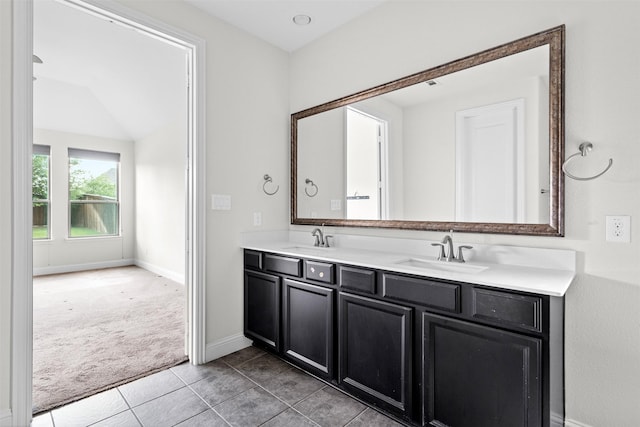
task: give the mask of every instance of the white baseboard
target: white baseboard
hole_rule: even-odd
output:
[[[8,427],[12,425],[12,413],[10,409],[0,409],[0,427]]]
[[[176,273],[172,271],[158,266],[141,260],[135,259],[135,265],[144,269],[152,272],[167,278],[183,285],[185,284],[185,275],[183,274]]]
[[[249,339],[245,338],[243,334],[239,334],[227,337],[210,344],[207,344],[206,349],[206,361],[208,362],[217,359],[226,355],[250,346],[251,342]]]
[[[128,266],[131,265],[135,265],[134,259],[120,259],[122,260],[104,261],[92,263],[69,265],[56,266],[36,268],[33,269],[33,276],[39,276],[44,275],[66,273],[107,268]]]
[[[564,427],[591,427],[590,425],[582,423],[578,421],[569,419],[565,419]]]

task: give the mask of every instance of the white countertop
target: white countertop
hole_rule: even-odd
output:
[[[300,242],[296,238],[282,239],[284,234],[273,234],[274,239],[264,238],[244,238],[241,245],[243,248],[323,261],[353,265],[402,273],[469,283],[505,289],[529,292],[553,296],[564,296],[575,276],[575,252],[567,250],[477,245],[465,255],[470,260],[463,264],[453,262],[437,261],[433,255],[434,247],[427,253],[416,249],[415,241],[409,241],[403,248],[402,239],[375,238],[376,240],[360,236],[354,239],[345,238],[339,239],[345,243],[361,240],[370,248],[340,246],[329,248],[320,248]],[[420,241],[418,248],[430,248],[430,242]],[[392,250],[380,250],[381,246],[394,248]],[[420,266],[407,265],[409,262]],[[462,243],[454,242],[456,247]]]

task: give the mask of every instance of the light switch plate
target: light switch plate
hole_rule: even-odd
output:
[[[212,194],[212,210],[231,210],[231,195]]]
[[[261,212],[254,212],[253,215],[253,225],[256,226],[261,226],[262,224],[262,216]]]
[[[337,211],[341,210],[341,200],[339,199],[332,199],[331,202],[331,210],[333,211]]]

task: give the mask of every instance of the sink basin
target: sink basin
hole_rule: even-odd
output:
[[[405,267],[409,267],[418,269],[442,271],[471,274],[475,274],[485,270],[489,267],[483,266],[466,264],[464,263],[460,263],[441,261],[434,261],[416,258],[408,258],[410,259],[405,259],[395,262],[396,265],[400,265]]]

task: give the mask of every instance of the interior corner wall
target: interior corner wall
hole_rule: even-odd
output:
[[[0,204],[0,426],[8,425],[10,421],[10,402],[11,380],[10,364],[11,356],[11,322],[12,278],[12,203],[6,202],[12,200],[12,106],[11,102],[12,98],[12,3],[8,1],[0,1],[0,197],[4,202]]]
[[[288,53],[281,50],[231,25],[214,18],[182,1],[175,0],[156,2],[141,0],[117,0],[124,6],[203,39],[206,44],[206,184],[206,337],[208,358],[220,353],[216,351],[230,341],[243,342],[243,252],[240,246],[240,234],[247,231],[280,230],[287,228],[289,219],[289,136]],[[231,210],[211,210],[211,194],[231,195]],[[279,190],[274,196],[265,195],[262,188],[264,174],[270,174]],[[262,214],[262,226],[253,226],[253,215],[256,211]]]
[[[589,157],[574,163],[575,173],[597,173],[606,166],[609,157],[614,159],[613,167],[604,176],[592,181],[565,180],[565,238],[457,233],[456,242],[572,249],[578,254],[577,277],[565,297],[565,393],[567,425],[614,426],[640,426],[638,399],[640,395],[640,311],[637,306],[640,299],[640,227],[631,225],[631,243],[612,243],[605,240],[605,215],[632,215],[632,223],[640,218],[640,170],[637,165],[640,158],[640,122],[637,117],[640,94],[640,64],[637,53],[640,48],[640,34],[637,30],[640,3],[619,1],[601,2],[556,1],[552,2],[522,1],[517,2],[461,1],[387,2],[291,55],[290,78],[291,112],[299,111],[562,24],[566,24],[565,156],[576,153],[581,142],[592,141],[596,147]],[[342,232],[436,240],[443,233],[395,230],[353,229]]]
[[[135,161],[135,226],[136,234],[134,247],[135,261],[137,265],[183,284],[185,279],[185,235],[186,183],[185,179],[187,136],[186,115],[173,123],[134,143]]]
[[[48,130],[34,129],[34,144],[51,146],[50,167],[50,240],[33,240],[33,257],[34,275],[56,273],[133,264],[133,248],[135,233],[133,217],[134,209],[134,157],[133,142]],[[73,148],[120,153],[120,208],[121,236],[85,238],[68,239],[68,148]]]

